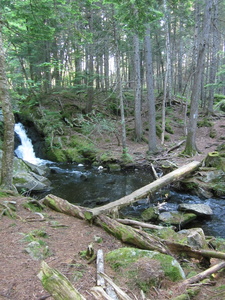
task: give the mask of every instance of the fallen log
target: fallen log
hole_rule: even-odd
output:
[[[159,230],[166,228],[164,226],[161,226],[148,223],[138,221],[129,219],[116,219],[116,221],[119,221],[117,222],[127,225],[129,225],[145,228]],[[173,228],[176,228],[171,226],[170,228],[175,229]],[[167,228],[168,228],[167,226],[166,229]]]
[[[92,218],[92,214],[89,214],[88,209],[83,207],[74,205],[70,203],[66,200],[51,194],[49,194],[42,199],[42,203],[47,206],[59,212],[76,217],[80,219],[86,219],[88,220]]]
[[[106,231],[119,239],[124,242],[130,244],[134,245],[142,249],[151,250],[157,251],[164,254],[171,254],[167,247],[168,246],[163,245],[163,244],[160,239],[149,234],[143,231],[140,231],[129,226],[124,225],[120,223],[115,220],[108,217],[104,215],[99,215],[95,220],[94,222],[101,227]]]
[[[94,216],[92,217],[99,215],[103,213],[106,213],[113,212],[120,209],[125,206],[129,205],[136,201],[137,201],[142,198],[144,198],[154,193],[165,186],[172,183],[173,182],[181,179],[181,178],[194,171],[201,165],[201,162],[195,161],[192,162],[177,169],[171,172],[149,184],[135,191],[129,195],[125,196],[120,199],[97,208],[90,209],[89,212]]]
[[[212,250],[198,250],[194,249],[187,245],[180,244],[176,242],[165,240],[160,239],[141,230],[134,229],[129,226],[122,224],[104,215],[99,215],[94,219],[94,223],[100,226],[106,231],[122,241],[133,245],[138,247],[142,249],[151,250],[155,250],[165,254],[174,254],[178,255],[184,253],[186,253],[187,256],[201,260],[203,258],[216,258],[225,260],[225,253]],[[63,213],[77,217],[77,211],[78,213],[78,217],[82,219],[86,219],[85,216],[86,212],[84,207],[76,206],[63,199],[54,196],[54,206],[51,201],[53,195],[48,195],[44,200],[44,204],[51,207],[57,211],[63,212]]]
[[[215,265],[200,273],[196,275],[184,280],[181,284],[182,285],[186,285],[195,283],[201,281],[212,274],[217,272],[222,269],[225,268],[225,263],[224,261]]]
[[[188,256],[194,258],[198,259],[207,258],[214,258],[221,259],[225,260],[225,253],[213,250],[197,249],[199,250],[194,249],[191,247],[187,245],[181,244],[167,240],[161,240],[161,241],[164,245],[168,247],[169,251],[174,254],[177,255],[184,253]]]
[[[86,298],[81,295],[72,285],[68,279],[62,274],[58,271],[52,268],[51,268],[43,261],[41,265],[41,271],[40,271],[37,276],[41,281],[43,286],[52,296],[55,300],[62,300],[66,299],[71,300],[85,300]]]

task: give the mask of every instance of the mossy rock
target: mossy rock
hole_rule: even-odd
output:
[[[159,214],[158,209],[154,207],[151,207],[145,210],[141,213],[141,218],[145,221],[156,221],[158,218]]]
[[[108,166],[110,171],[112,172],[115,171],[113,172],[117,171],[121,171],[121,166],[118,164],[114,164],[116,163],[112,164],[109,164]]]
[[[159,215],[159,220],[164,224],[170,225],[174,225],[180,227],[180,226],[182,227],[187,224],[191,222],[196,219],[197,216],[195,214],[191,213],[181,213],[177,211],[173,211],[169,212],[164,212]]]
[[[115,271],[122,276],[126,278],[131,278],[131,283],[143,288],[143,285],[147,285],[149,288],[157,282],[162,279],[162,276],[168,278],[172,281],[177,281],[185,278],[184,272],[180,265],[172,256],[163,254],[156,251],[152,251],[144,250],[133,248],[122,248],[109,252],[106,256],[106,260]],[[148,266],[147,269],[143,265]]]

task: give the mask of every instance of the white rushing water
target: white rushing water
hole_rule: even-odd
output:
[[[21,145],[19,145],[15,151],[15,153],[17,156],[17,157],[22,159],[33,164],[37,165],[44,164],[46,161],[36,157],[31,140],[29,139],[27,135],[24,126],[20,123],[16,123],[15,126],[14,130],[18,135],[21,141]]]

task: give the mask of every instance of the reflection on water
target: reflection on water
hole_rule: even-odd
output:
[[[98,168],[84,167],[79,167],[73,164],[58,164],[56,165],[51,165],[50,167],[52,171],[49,177],[52,183],[53,188],[51,192],[52,193],[69,201],[69,202],[87,207],[93,207],[111,202],[131,193],[135,190],[153,181],[150,171],[136,170],[125,172],[109,172],[105,170],[98,170]]]
[[[76,164],[50,164],[51,172],[49,178],[52,183],[52,188],[51,193],[63,198],[74,204],[92,208],[98,206],[111,202],[131,193],[135,190],[140,188],[148,184],[153,181],[150,170],[134,170],[123,172],[109,172],[105,170],[101,171],[96,168],[85,166],[78,167]],[[203,203],[209,205],[213,211],[213,216],[206,219],[199,219],[191,224],[192,227],[201,227],[204,231],[206,235],[211,235],[225,238],[225,199],[201,199],[196,196],[178,193],[170,191],[169,196],[162,210],[175,211],[180,203]],[[121,212],[124,216],[140,216],[141,212],[150,206],[156,205],[163,201],[163,196],[159,193],[150,199],[142,199],[134,203],[130,206],[122,209]]]

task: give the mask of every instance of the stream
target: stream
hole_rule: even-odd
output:
[[[126,171],[114,172],[110,172],[102,168],[101,166],[97,167],[72,163],[55,163],[40,159],[36,157],[32,147],[32,142],[27,136],[22,124],[16,124],[15,131],[21,139],[21,143],[15,151],[17,156],[34,164],[47,164],[51,171],[48,177],[52,184],[52,188],[51,193],[57,196],[65,199],[74,204],[92,208],[103,205],[129,194],[153,181],[153,179],[149,170],[138,169]],[[206,219],[198,219],[192,222],[188,227],[201,227],[204,231],[206,235],[225,238],[225,199],[217,199],[213,198],[207,199],[200,199],[199,197],[187,194],[178,193],[170,189],[168,198],[163,206],[163,211],[168,211],[177,210],[179,203],[203,203],[209,205],[213,211],[213,216]],[[142,199],[127,207],[121,210],[121,215],[125,217],[138,217],[144,209],[162,202],[163,198],[159,191],[152,199]],[[43,193],[35,196],[40,199],[46,195]]]

